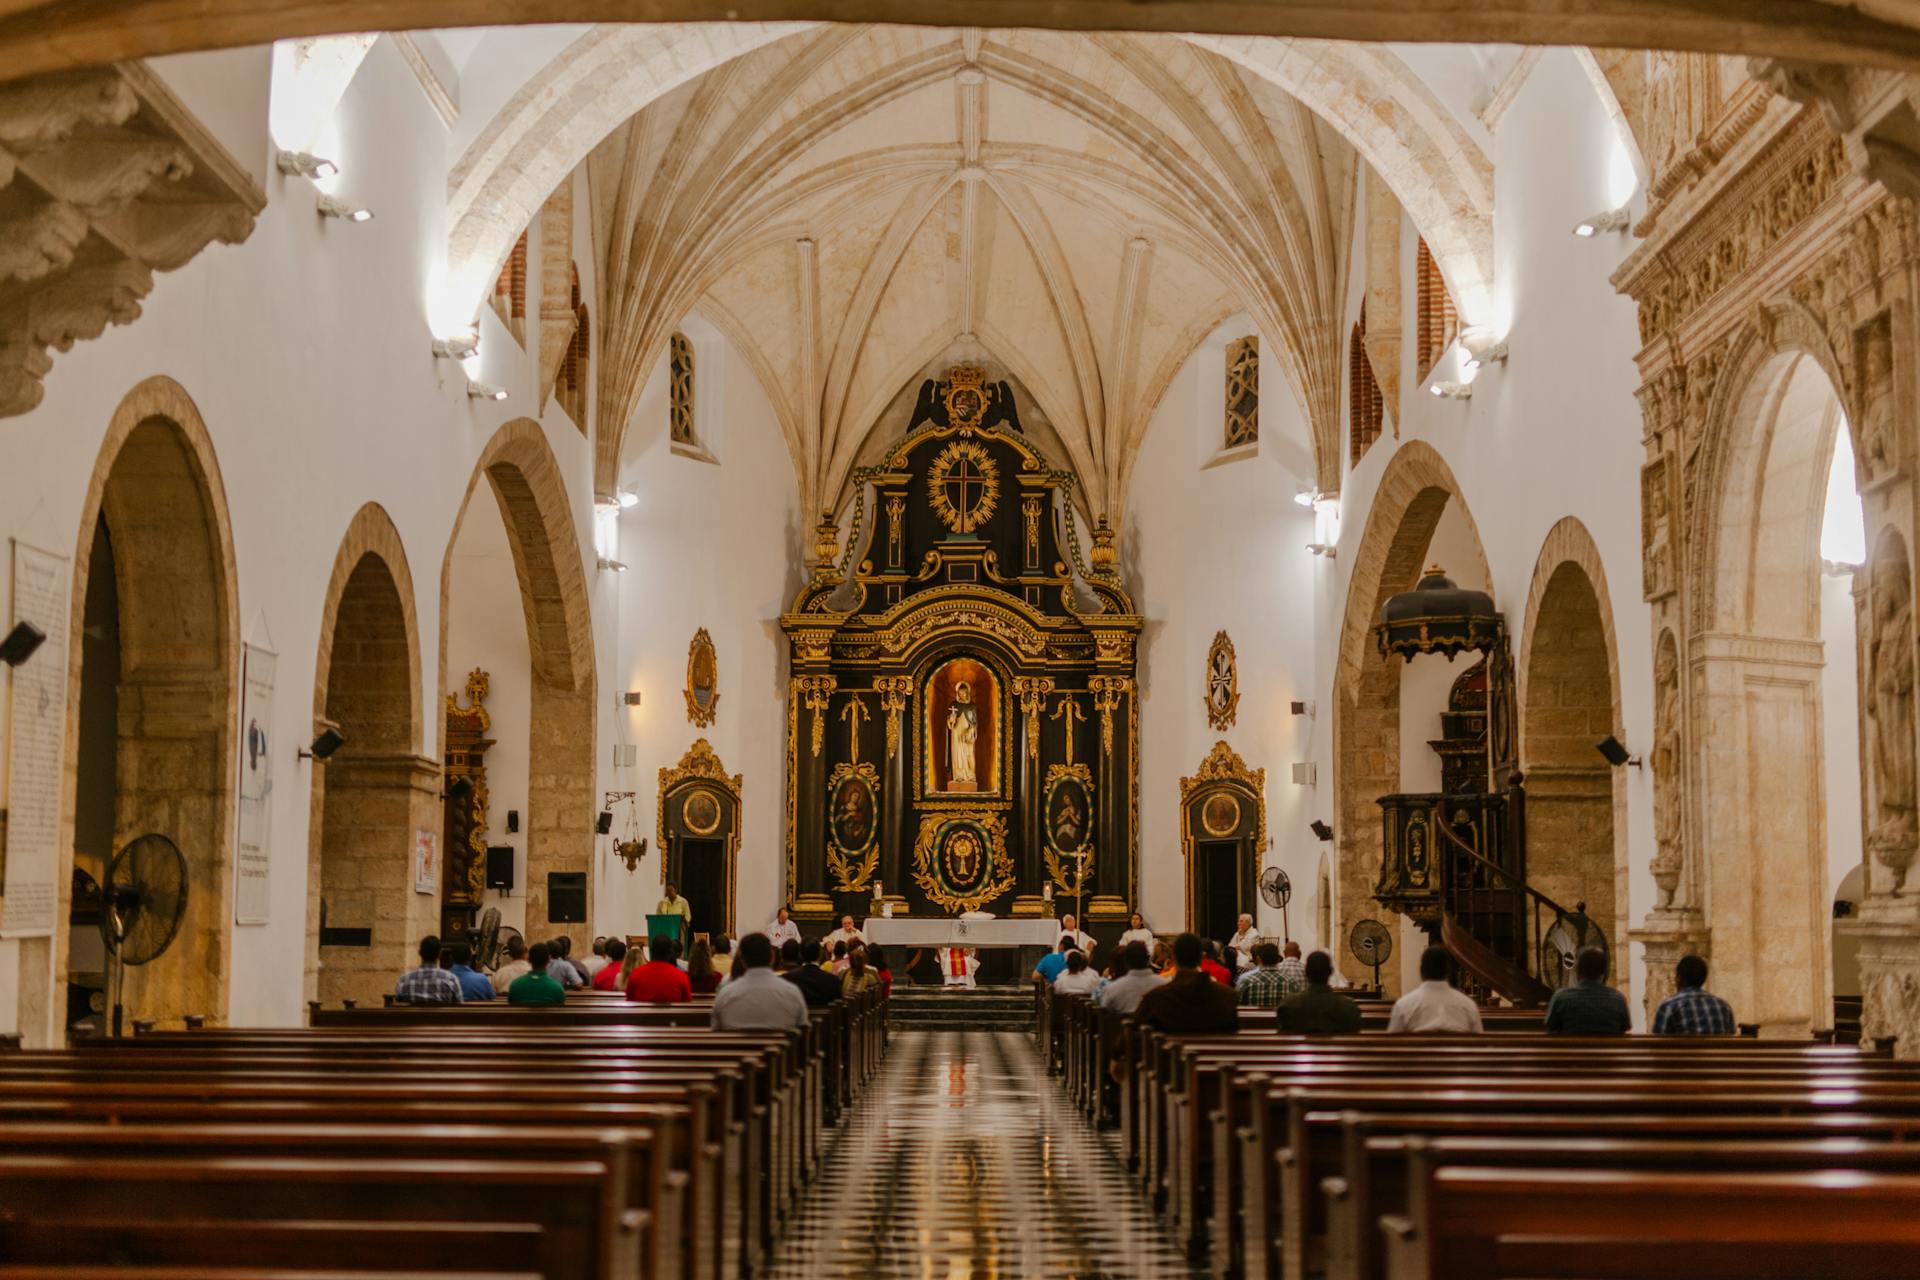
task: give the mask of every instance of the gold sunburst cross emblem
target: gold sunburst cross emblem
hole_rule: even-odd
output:
[[[956,440],[935,456],[928,475],[929,501],[936,515],[956,534],[972,535],[995,511],[999,494],[998,469],[989,451],[976,440]]]

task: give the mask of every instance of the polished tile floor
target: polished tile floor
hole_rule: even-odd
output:
[[[824,1173],[787,1226],[770,1272],[773,1280],[829,1280],[833,1277],[934,1280],[1040,1277],[1079,1278],[1153,1277],[1179,1280],[1192,1274],[1180,1251],[1171,1245],[1100,1137],[1073,1110],[1023,1032],[917,1031],[896,1033],[882,1077],[861,1099],[828,1157]]]

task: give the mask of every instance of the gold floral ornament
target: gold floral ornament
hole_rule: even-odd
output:
[[[1015,868],[1007,848],[1004,815],[990,810],[963,810],[923,814],[914,852],[914,877],[932,903],[956,913],[970,912],[1016,888]]]
[[[976,440],[956,440],[935,456],[928,474],[929,502],[936,516],[956,534],[970,535],[993,514],[997,507],[999,492],[998,467],[988,450]]]
[[[1236,721],[1237,705],[1240,697],[1237,679],[1237,664],[1233,644],[1223,629],[1217,633],[1210,648],[1206,666],[1204,699],[1210,727],[1216,731],[1231,728]]]
[[[719,696],[717,685],[717,654],[706,628],[700,628],[690,642],[685,697],[689,722],[698,727],[708,727],[716,721]]]

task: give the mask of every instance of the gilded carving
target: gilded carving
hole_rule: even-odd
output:
[[[901,713],[913,693],[913,679],[908,676],[881,676],[874,679],[874,688],[880,696],[882,708],[886,715],[886,755],[890,761],[899,749]]]
[[[996,508],[999,494],[998,468],[987,448],[976,440],[957,440],[948,445],[934,460],[929,470],[927,483],[930,504],[936,516],[955,534],[972,535],[978,527],[990,518]]]
[[[823,717],[828,707],[831,695],[837,686],[837,679],[832,676],[811,675],[795,678],[795,685],[806,709],[812,713],[810,725],[810,741],[811,753],[816,758],[820,756],[824,747],[825,722]]]
[[[1217,829],[1230,833],[1240,827],[1238,803],[1242,798],[1256,807],[1251,851],[1257,859],[1267,846],[1264,788],[1264,769],[1252,769],[1223,739],[1210,750],[1194,775],[1179,779],[1182,851],[1189,869],[1187,911],[1191,920],[1193,907],[1191,866],[1195,851],[1195,814],[1211,834]],[[1209,819],[1207,812],[1217,794],[1233,795],[1236,802],[1232,826],[1225,825],[1228,816],[1224,809],[1216,810]]]
[[[744,775],[729,775],[711,744],[703,737],[696,740],[674,767],[659,769],[656,803],[656,837],[663,859],[673,847],[668,820],[669,805],[678,801],[680,822],[693,834],[710,834],[719,830],[728,811],[733,816],[725,837],[725,866],[723,884],[726,917],[731,918],[734,899],[734,878],[742,828],[741,809]],[[730,802],[730,808],[721,805],[722,793]]]
[[[1060,893],[1074,897],[1083,893],[1094,866],[1093,823],[1093,781],[1090,769],[1085,764],[1055,764],[1048,769],[1044,788],[1045,804],[1043,812],[1044,838],[1043,856],[1047,871]]]
[[[705,628],[700,628],[690,642],[686,686],[684,692],[689,722],[698,727],[708,727],[716,721],[719,696],[717,685],[717,657],[711,638]]]
[[[879,856],[880,781],[877,772],[871,763],[843,763],[835,767],[828,786],[829,805],[827,866],[837,892],[858,892],[868,890]]]
[[[1077,698],[1070,694],[1062,694],[1051,718],[1057,721],[1064,720],[1065,763],[1070,766],[1074,763],[1075,721],[1085,721],[1085,714],[1079,707]]]
[[[1012,890],[1016,885],[1015,869],[1006,845],[1004,814],[984,807],[923,813],[914,851],[914,877],[930,901],[955,913],[971,912]]]
[[[1210,727],[1218,731],[1230,728],[1235,722],[1239,697],[1236,657],[1233,644],[1223,629],[1213,639],[1206,662],[1203,699]]]
[[[1088,681],[1089,690],[1093,695],[1095,708],[1101,716],[1102,748],[1103,755],[1111,757],[1113,744],[1113,714],[1124,697],[1133,691],[1133,682],[1130,678],[1113,676],[1093,676]]]
[[[1038,759],[1041,724],[1040,717],[1044,709],[1045,697],[1054,688],[1054,680],[1050,677],[1015,677],[1014,688],[1021,710],[1025,717],[1027,750],[1030,759]]]

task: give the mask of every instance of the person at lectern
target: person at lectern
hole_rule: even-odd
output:
[[[683,897],[679,895],[675,884],[669,882],[664,885],[664,895],[656,906],[654,915],[680,915],[686,922],[685,930],[690,931],[692,914],[690,903]]]

